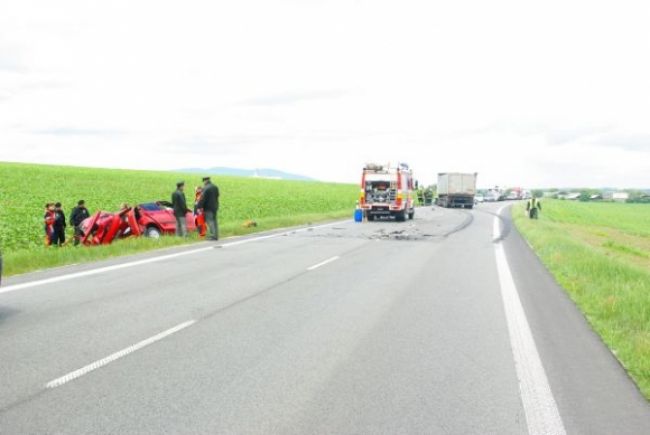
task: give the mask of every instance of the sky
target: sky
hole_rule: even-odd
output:
[[[358,182],[365,162],[409,163],[422,183],[434,183],[437,172],[477,171],[480,186],[569,187],[593,186],[650,188],[650,1],[547,0],[543,1],[278,0],[180,1],[1,0],[0,5],[0,160],[118,168],[161,169],[222,166],[279,169],[330,181]]]

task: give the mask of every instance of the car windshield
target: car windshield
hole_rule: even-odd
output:
[[[157,204],[155,203],[143,203],[145,204],[140,204],[139,207],[141,210],[150,211],[159,211],[163,209]]]

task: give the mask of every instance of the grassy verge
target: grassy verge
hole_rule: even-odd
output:
[[[521,204],[513,209],[513,215],[516,226],[533,247],[543,262],[582,311],[594,329],[618,358],[638,385],[643,394],[650,400],[650,207],[641,204],[583,203],[565,201],[545,201],[543,210],[538,221],[532,221],[526,218]]]
[[[25,273],[36,270],[49,268],[72,264],[85,263],[115,257],[145,252],[151,250],[191,244],[201,241],[195,234],[185,239],[170,236],[162,237],[158,240],[143,238],[121,240],[110,245],[87,247],[76,247],[69,245],[59,248],[47,247],[15,250],[3,255],[5,267],[4,275],[8,276]],[[253,228],[246,228],[238,224],[227,223],[220,226],[220,237],[240,236],[268,230],[349,217],[351,211],[346,211],[315,214],[310,214],[265,218],[257,221],[258,226]]]

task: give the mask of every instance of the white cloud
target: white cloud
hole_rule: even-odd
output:
[[[535,3],[511,0],[438,2],[428,1],[193,1],[183,2],[139,1],[11,1],[0,5],[0,159],[118,167],[163,168],[210,166],[274,167],[330,180],[357,181],[360,166],[367,161],[410,161],[424,182],[432,181],[436,172],[457,170],[478,171],[482,185],[608,185],[649,186],[648,115],[650,111],[650,29],[647,25],[650,7],[646,1],[550,1]],[[114,153],[87,151],[94,148],[111,149]]]

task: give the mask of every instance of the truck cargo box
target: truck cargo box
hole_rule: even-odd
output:
[[[476,187],[477,173],[438,173],[438,183],[437,187],[438,195],[437,204],[443,207],[452,207],[473,208],[474,202],[474,197],[476,193]]]

